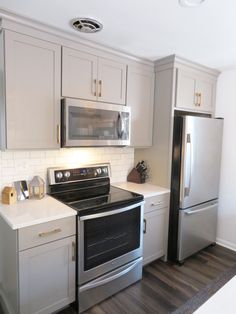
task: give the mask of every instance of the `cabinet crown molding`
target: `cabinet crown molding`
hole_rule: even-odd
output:
[[[23,15],[17,14],[9,10],[4,9],[0,7],[0,28],[9,30],[16,31],[23,34],[35,37],[39,39],[46,40],[64,46],[70,46],[70,43],[79,44],[86,46],[89,48],[98,50],[104,53],[108,53],[121,58],[127,59],[127,63],[131,63],[135,62],[141,63],[145,65],[152,66],[154,65],[153,61],[143,58],[138,57],[123,51],[115,49],[111,47],[96,43],[90,40],[84,39],[76,34],[71,33],[73,32],[65,31],[57,27],[40,22],[30,18]]]
[[[196,62],[194,62],[185,58],[173,54],[163,58],[159,59],[155,61],[155,72],[166,69],[167,68],[177,68],[183,66],[187,66],[192,68],[195,70],[199,70],[208,74],[218,77],[221,72],[219,70],[215,69],[213,69],[204,65],[202,65]]]

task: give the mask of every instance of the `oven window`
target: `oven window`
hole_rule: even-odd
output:
[[[117,214],[100,218],[88,220],[84,220],[84,271],[88,270],[113,259],[136,249],[140,247],[140,216],[141,208],[140,206],[130,210]]]

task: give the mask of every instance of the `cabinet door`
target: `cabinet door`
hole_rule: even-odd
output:
[[[121,63],[106,59],[102,58],[99,58],[98,71],[98,100],[101,101],[124,105],[126,102],[126,65]]]
[[[19,281],[20,303],[20,314],[31,314],[35,313],[39,314],[48,314],[58,310],[74,301],[75,297],[75,236],[70,237],[26,250],[19,253]]]
[[[214,108],[213,104],[214,98],[214,90],[215,84],[213,81],[202,78],[199,77],[196,82],[196,93],[198,93],[198,100],[199,110],[208,112],[212,112]]]
[[[61,66],[61,47],[51,43],[9,31],[5,31],[5,45],[6,101],[7,149],[33,149],[56,148],[60,147],[58,135],[60,119],[60,88]]]
[[[146,71],[141,68],[133,67],[129,66],[128,69],[127,94],[127,105],[131,107],[131,146],[138,147],[145,147],[152,146],[153,122],[153,113],[154,91],[154,73]]]
[[[177,81],[176,102],[176,107],[183,109],[196,110],[198,109],[197,99],[195,94],[196,82],[196,78],[194,73],[190,71],[185,71],[181,69],[177,69]]]
[[[69,48],[63,47],[62,64],[62,96],[65,97],[82,98],[80,99],[97,100],[97,62],[98,58],[94,55],[75,50]]]
[[[192,111],[212,113],[214,108],[213,108],[215,85],[215,81],[210,76],[199,71],[199,72],[195,71],[178,69],[177,76],[177,82],[176,103],[176,107],[186,110]]]
[[[144,214],[144,226],[143,249],[143,263],[144,265],[151,262],[165,254],[165,242],[164,244],[165,239],[166,223],[167,223],[166,218],[167,209],[161,209]]]

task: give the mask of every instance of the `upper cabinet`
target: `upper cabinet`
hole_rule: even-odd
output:
[[[153,122],[153,114],[154,92],[154,68],[141,66],[129,66],[128,69],[127,94],[127,105],[131,107],[131,146],[138,147],[147,147],[152,146]]]
[[[176,102],[175,106],[179,109],[183,109],[193,111],[200,111],[208,113],[212,113],[214,109],[214,98],[216,81],[214,77],[212,77],[207,74],[203,72],[197,71],[190,68],[188,70],[179,68],[177,69]]]
[[[127,68],[126,64],[115,61],[84,52],[69,48],[63,47],[62,64],[62,97],[70,97],[98,101],[106,102],[125,105],[126,101],[126,76]]]
[[[1,58],[0,62],[1,72],[1,92],[0,90],[2,100],[1,105],[1,111],[2,115],[1,124],[1,143],[3,148],[12,149],[41,149],[56,148],[60,147],[59,127],[60,123],[60,90],[61,68],[61,47],[55,44],[10,31],[6,30],[1,33]]]
[[[198,115],[210,117],[214,117],[215,103],[215,93],[217,78],[219,74],[218,71],[178,57],[175,54],[156,61],[155,64],[155,90],[154,113],[153,144],[151,148],[147,149],[135,149],[135,161],[144,159],[148,163],[150,170],[150,182],[157,185],[165,187],[169,189],[171,180],[172,148],[173,128],[175,115],[183,114],[190,115]]]

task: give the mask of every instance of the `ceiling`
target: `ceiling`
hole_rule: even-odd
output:
[[[77,35],[104,45],[141,57],[153,60],[172,54],[176,54],[194,61],[219,69],[236,65],[236,0],[207,0],[202,6],[195,8],[183,8],[178,5],[178,0],[19,0],[0,0],[0,7],[73,33],[77,32],[70,27],[69,22],[74,17],[88,17],[95,18],[102,22],[105,28],[99,33]]]

